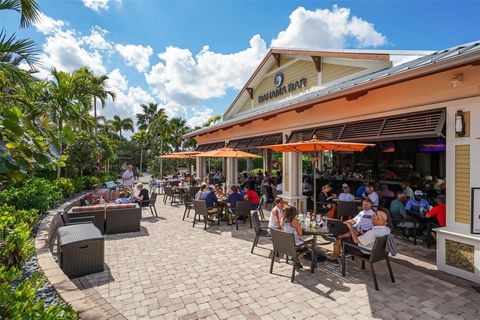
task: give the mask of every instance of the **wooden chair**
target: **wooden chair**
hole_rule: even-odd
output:
[[[273,268],[276,256],[280,253],[286,255],[286,261],[288,264],[289,257],[292,257],[294,261],[292,267],[291,282],[294,282],[295,274],[295,265],[298,261],[294,237],[294,233],[289,233],[276,229],[270,229],[273,246],[272,258],[271,260],[270,273],[273,273]]]
[[[245,224],[247,218],[249,219],[250,223],[250,228],[254,227],[253,226],[252,224],[251,205],[249,201],[237,201],[236,203],[235,214],[235,218],[236,230],[238,230],[238,221],[239,217],[244,217],[244,222]]]
[[[252,246],[251,253],[253,253],[254,249],[258,244],[260,237],[266,237],[270,238],[270,234],[268,232],[268,228],[262,226],[257,212],[252,213],[252,222],[254,227],[255,233],[255,237]]]
[[[362,269],[365,269],[365,260],[369,263],[374,283],[375,288],[378,292],[379,289],[374,269],[373,264],[379,261],[385,260],[387,265],[391,280],[394,284],[395,280],[389,259],[389,253],[385,251],[385,248],[387,240],[387,235],[382,237],[377,237],[372,250],[361,248],[355,244],[347,241],[343,241],[342,246],[343,247],[342,254],[342,276],[345,276],[346,258],[347,256],[351,256],[358,257],[362,259]]]

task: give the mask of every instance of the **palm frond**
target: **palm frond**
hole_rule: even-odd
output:
[[[0,0],[0,10],[13,10],[21,14],[20,26],[23,28],[27,27],[38,20],[40,16],[40,9],[36,0]]]

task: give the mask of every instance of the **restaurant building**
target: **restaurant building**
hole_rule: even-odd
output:
[[[271,49],[224,114],[221,121],[211,126],[189,133],[184,137],[196,139],[199,151],[207,151],[226,145],[240,149],[250,149],[260,146],[311,139],[314,134],[320,139],[340,141],[372,142],[377,146],[361,154],[337,154],[332,158],[338,167],[347,166],[363,172],[394,170],[401,178],[414,170],[425,176],[437,176],[445,179],[447,187],[447,225],[437,232],[437,265],[440,270],[480,283],[480,190],[476,190],[480,183],[480,42],[474,42],[436,52],[414,51],[384,51]],[[283,195],[284,199],[300,208],[305,208],[306,202],[302,192],[302,154],[284,152],[282,161]],[[227,186],[238,182],[238,163],[236,159],[226,159]],[[197,174],[204,176],[206,172],[205,158],[197,158]],[[269,170],[269,152],[264,150],[264,169]]]

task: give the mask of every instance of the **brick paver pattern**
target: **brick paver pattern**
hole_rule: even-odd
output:
[[[268,239],[262,239],[254,254],[250,253],[254,233],[248,224],[241,224],[238,231],[222,222],[221,226],[212,225],[205,231],[201,223],[192,228],[193,209],[189,218],[182,221],[184,206],[165,206],[159,201],[157,208],[160,218],[153,218],[148,210],[144,209],[140,232],[106,236],[106,268],[104,272],[80,278],[77,282],[88,282],[91,286],[87,289],[93,298],[98,295],[91,294],[93,288],[102,297],[97,303],[107,302],[111,305],[104,309],[116,310],[128,319],[359,319],[480,319],[480,295],[468,285],[458,285],[394,262],[392,265],[397,282],[391,284],[384,261],[375,265],[381,291],[375,291],[369,269],[361,270],[359,261],[347,261],[347,277],[341,277],[340,267],[322,263],[313,275],[309,272],[306,261],[304,271],[297,272],[295,283],[290,283],[291,265],[285,263],[285,258],[277,258],[274,268],[274,274],[269,274],[271,244]]]

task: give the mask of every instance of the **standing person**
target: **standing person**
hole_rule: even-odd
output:
[[[251,206],[252,211],[253,210],[257,209],[259,201],[259,198],[257,192],[252,189],[251,186],[245,186],[244,188],[245,194],[244,200],[245,198],[245,200],[250,202]]]
[[[279,197],[276,197],[274,201],[275,206],[272,208],[269,220],[268,228],[280,229],[281,227],[283,217],[284,203],[283,199]]]
[[[122,183],[124,187],[126,187],[130,189],[133,187],[134,181],[133,167],[132,165],[128,165],[127,170],[123,173],[122,178]]]

